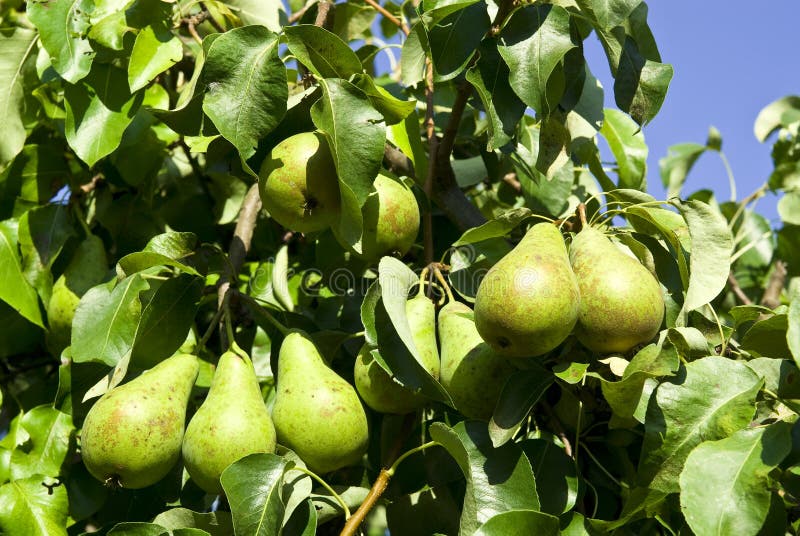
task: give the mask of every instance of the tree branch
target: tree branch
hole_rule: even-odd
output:
[[[728,276],[728,282],[731,290],[738,299],[745,305],[752,305],[753,303],[751,299],[746,295],[740,286],[733,272],[731,271]]]
[[[295,23],[299,21],[305,14],[310,8],[316,4],[316,2],[309,2],[300,9],[291,15],[288,19],[288,24],[290,25]]]
[[[328,0],[321,0],[318,4],[318,12],[314,24],[330,31],[333,26],[334,18],[334,4]]]
[[[364,0],[367,4],[371,6],[388,20],[400,28],[405,35],[408,36],[410,31],[404,20],[396,17],[377,2],[374,0]]]
[[[435,133],[434,110],[434,94],[433,65],[430,58],[426,58],[426,103],[425,126],[429,146],[428,167],[423,187],[425,193],[428,200],[433,199],[433,186],[436,173],[436,166],[438,151],[438,139]],[[425,263],[430,264],[433,260],[433,237],[432,212],[429,206],[423,217],[423,238]]]
[[[226,295],[231,287],[231,281],[235,282],[251,245],[257,218],[262,205],[257,182],[251,186],[244,199],[238,218],[229,250],[230,274],[223,274],[218,283],[218,308],[222,308]],[[223,334],[223,342],[225,337]]]
[[[787,273],[786,263],[781,260],[776,260],[765,291],[761,300],[761,305],[773,309],[780,305],[780,297],[786,281]]]

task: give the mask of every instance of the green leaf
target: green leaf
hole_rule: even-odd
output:
[[[787,321],[788,323],[786,337],[789,349],[796,363],[800,366],[800,287],[796,287],[791,296]]]
[[[17,247],[17,225],[13,220],[0,222],[0,279],[3,283],[0,287],[0,300],[6,302],[28,320],[40,327],[44,327],[36,291],[27,281],[23,273]]]
[[[202,108],[222,135],[236,147],[245,160],[253,155],[258,142],[275,128],[286,113],[288,94],[285,67],[278,54],[279,36],[262,26],[248,26],[234,29],[218,36],[207,46],[206,57],[200,81],[205,92]]]
[[[66,536],[66,530],[68,505],[67,490],[63,484],[48,486],[43,485],[45,480],[42,476],[38,475],[23,479],[12,481],[0,486],[0,528],[5,536]]]
[[[428,36],[423,23],[417,23],[412,26],[409,34],[403,43],[401,55],[401,80],[404,85],[410,87],[416,86],[420,82],[424,80],[427,51],[429,49]]]
[[[61,473],[61,467],[68,454],[71,436],[73,429],[72,420],[70,416],[50,406],[39,406],[23,414],[19,424],[27,432],[28,438],[23,444],[16,447],[11,455],[11,480],[17,480],[26,478],[36,475],[46,475],[52,477],[58,477]]]
[[[617,162],[617,171],[619,175],[619,187],[645,191],[646,185],[647,163],[648,149],[640,128],[626,114],[614,109],[606,109],[604,122],[600,132],[607,141],[612,152]]]
[[[381,86],[376,85],[373,78],[365,74],[357,74],[352,77],[352,83],[362,90],[369,99],[373,107],[382,114],[387,125],[394,125],[401,122],[415,110],[416,106],[416,101],[406,101],[398,99]]]
[[[553,377],[548,371],[539,365],[533,364],[531,369],[522,370],[510,377],[502,389],[489,424],[489,433],[494,447],[501,446],[512,438],[521,424],[544,393],[553,382]]]
[[[336,78],[347,79],[352,75],[362,72],[363,68],[360,60],[353,50],[335,34],[318,26],[307,24],[292,26],[285,26],[284,31],[290,52],[315,75],[320,78]]]
[[[65,136],[72,149],[87,165],[92,166],[101,158],[110,154],[119,146],[124,132],[133,119],[143,99],[143,93],[131,95],[128,86],[126,73],[122,69],[105,64],[97,64],[85,78],[76,85],[65,84],[64,94],[66,114],[65,127]]]
[[[524,510],[520,509],[500,513],[491,518],[474,533],[475,536],[506,536],[512,534],[528,534],[540,536],[556,536],[560,534],[558,517],[532,510]]]
[[[720,357],[707,357],[688,364],[674,381],[666,382],[659,385],[650,399],[645,419],[645,434],[639,471],[641,484],[665,493],[678,492],[678,479],[688,455],[700,442],[725,438],[749,424],[755,412],[755,397],[763,384],[757,375],[743,363]]]
[[[530,209],[523,207],[506,211],[495,218],[477,227],[465,231],[457,241],[453,243],[453,247],[480,242],[492,238],[505,237],[509,232],[517,227],[524,221],[532,215]]]
[[[748,329],[741,341],[741,348],[753,355],[784,359],[789,359],[793,357],[788,345],[789,339],[789,322],[787,314],[778,314],[757,322]]]
[[[689,236],[688,227],[684,219],[674,212],[660,208],[634,206],[626,209],[626,217],[637,231],[647,234],[660,234],[671,247],[671,252],[677,262],[683,289],[688,288],[689,282],[689,268],[686,257],[683,253],[683,249],[690,249],[691,243]],[[632,190],[620,190],[611,193],[610,197],[622,198],[627,197],[627,194],[623,196],[618,192],[628,192]],[[647,194],[648,199],[634,202],[646,202],[655,200]]]
[[[419,283],[419,277],[400,261],[392,257],[383,257],[379,263],[379,280],[371,286],[362,304],[361,311],[362,321],[365,327],[367,342],[380,348],[380,352],[373,350],[372,355],[379,364],[401,384],[413,390],[418,390],[427,397],[447,403],[451,403],[448,393],[430,374],[426,368],[420,364],[419,353],[414,343],[406,312],[406,305],[410,289]]]
[[[757,139],[763,143],[776,129],[783,128],[800,121],[800,96],[786,96],[771,103],[760,111],[754,125],[754,133]]]
[[[734,533],[742,535],[757,535],[765,521],[769,511],[772,492],[769,474],[789,453],[792,447],[791,424],[786,422],[778,422],[770,426],[741,430],[727,438],[716,441],[706,441],[695,448],[689,455],[680,477],[680,495],[682,511],[691,529],[697,534],[722,536]]]
[[[427,37],[431,58],[436,75],[436,81],[445,81],[454,78],[464,70],[478,47],[485,33],[489,30],[491,23],[485,2],[477,2],[446,17],[429,30]]]
[[[619,64],[619,68],[616,74],[614,87],[616,104],[623,110],[627,111],[636,123],[640,125],[645,125],[656,116],[662,105],[674,73],[673,67],[669,64],[660,63],[643,58],[635,41],[627,36],[623,46],[623,56]]]
[[[86,76],[90,71],[95,54],[87,37],[90,26],[90,15],[94,7],[92,0],[49,0],[45,1],[33,1],[28,4],[28,16],[39,31],[41,42],[50,57],[51,65],[66,81],[74,84]]]
[[[226,0],[226,4],[232,7],[244,25],[262,25],[274,32],[280,32],[285,21],[286,15],[283,3],[279,0]]]
[[[510,85],[523,102],[541,115],[545,115],[554,110],[564,91],[563,83],[554,96],[548,92],[548,83],[554,70],[568,52],[575,47],[570,35],[570,15],[563,7],[547,4],[539,4],[516,10],[501,32],[498,51],[510,68]]]
[[[68,239],[75,235],[69,216],[68,208],[64,205],[51,204],[31,209],[20,218],[18,236],[22,258],[22,265],[27,280],[38,291],[43,303],[48,303],[53,282],[50,268],[60,253],[62,248]]]
[[[543,439],[530,439],[524,441],[520,444],[529,460],[535,475],[537,490],[541,503],[541,510],[551,515],[560,515],[572,509],[578,497],[579,480],[575,462],[565,451],[562,447],[557,446],[554,442]]]
[[[513,90],[509,82],[510,71],[508,66],[499,54],[496,39],[486,39],[481,42],[479,50],[480,55],[477,63],[466,71],[466,78],[476,90],[486,112],[488,120],[488,135],[487,150],[492,151],[501,147],[510,142],[515,134],[517,125],[525,112],[525,105]]]
[[[795,191],[785,193],[778,203],[778,212],[780,217],[783,222],[794,225],[800,225],[800,192]]]
[[[690,259],[690,279],[683,307],[685,312],[694,310],[708,303],[716,297],[725,287],[730,269],[730,261],[733,250],[733,239],[725,218],[710,206],[700,201],[690,200],[685,203],[674,201],[686,221],[693,246]]]
[[[349,245],[360,252],[360,240],[362,232],[362,220],[361,209],[369,193],[373,191],[373,183],[382,163],[386,132],[382,115],[373,108],[367,96],[353,84],[344,80],[326,79],[319,81],[324,95],[311,107],[311,116],[315,125],[326,137],[331,149],[339,180],[342,204],[338,235]]]
[[[463,505],[459,534],[464,536],[473,534],[478,528],[494,516],[510,510],[521,509],[539,509],[539,503],[533,471],[527,458],[517,444],[507,443],[499,448],[493,448],[485,423],[478,421],[463,421],[450,428],[441,422],[434,423],[430,428],[431,438],[443,446],[458,464],[467,481],[467,487]]]
[[[138,33],[131,52],[128,67],[128,81],[131,91],[135,92],[145,86],[158,75],[171,67],[182,59],[182,43],[165,25],[158,24],[146,26]]]
[[[220,479],[230,505],[235,533],[256,536],[272,536],[280,533],[284,512],[284,504],[281,497],[283,477],[288,468],[286,460],[274,454],[253,454],[239,460],[224,470]]]
[[[111,536],[170,536],[170,532],[164,527],[153,523],[139,522],[123,522],[115,525],[107,534]]]
[[[135,274],[114,285],[116,281],[96,286],[88,291],[82,298],[75,313],[72,332],[72,357],[75,362],[101,362],[113,367],[131,350],[135,337],[142,311],[139,293],[150,288],[148,282],[139,274]]]
[[[290,312],[294,310],[294,304],[289,290],[288,281],[289,266],[288,265],[288,245],[283,245],[276,253],[272,272],[271,285],[272,292],[278,304],[286,310]]]
[[[480,1],[481,0],[425,0],[423,3],[424,11],[421,18],[423,22],[429,29],[440,23],[443,19]]]
[[[0,122],[3,126],[3,134],[0,138],[0,167],[11,161],[23,148],[27,135],[23,121],[24,99],[26,90],[23,83],[25,67],[30,65],[35,57],[34,51],[37,40],[37,32],[18,27],[13,29],[0,31],[0,47],[3,51],[0,57]],[[28,9],[29,16],[33,4]]]
[[[700,156],[707,150],[706,146],[694,143],[681,143],[669,147],[667,156],[659,160],[659,164],[662,182],[667,189],[667,199],[678,197],[688,174]]]
[[[133,348],[133,352],[130,363],[139,368],[150,368],[177,351],[185,341],[194,320],[205,283],[202,278],[186,274],[182,274],[160,284],[151,292],[147,292],[142,295],[142,303],[141,318],[138,323]]]
[[[233,526],[231,517],[228,512],[220,511],[203,513],[190,510],[186,508],[172,508],[161,513],[153,519],[153,523],[170,530],[176,530],[182,528],[194,528],[201,529],[214,536],[227,536],[233,532]]]
[[[637,418],[640,422],[644,421],[645,412],[650,393],[646,388],[648,380],[672,375],[678,369],[680,362],[679,357],[673,346],[662,342],[656,344],[651,344],[640,350],[633,358],[626,368],[622,378],[614,383],[599,377],[603,395],[616,416],[623,419]]]

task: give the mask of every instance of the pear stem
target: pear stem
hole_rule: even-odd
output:
[[[393,463],[391,467],[382,469],[378,477],[373,484],[367,496],[354,514],[348,518],[339,536],[354,536],[357,532],[359,527],[387,487],[396,470],[400,463],[410,456],[425,449],[440,444],[434,441],[429,442],[414,448],[404,453]]]
[[[349,508],[341,496],[333,490],[333,488],[318,475],[306,468],[296,466],[289,469],[298,471],[307,475],[320,484],[324,488],[335,498],[342,508],[346,519],[350,519],[351,515]]]
[[[425,290],[425,285],[427,281],[429,274],[429,266],[425,266],[422,270],[420,274],[419,281],[419,286],[417,296],[422,296]]]
[[[280,322],[265,308],[253,298],[245,294],[239,294],[239,296],[251,305],[254,311],[263,317],[279,331],[284,336],[288,335],[290,330],[286,326]]]
[[[721,322],[716,312],[712,306],[708,303],[708,307],[711,313],[714,318],[718,328],[721,339],[721,349],[719,355],[724,356],[727,350],[728,342],[725,338],[723,327]]]
[[[230,298],[230,294],[226,294],[226,295],[223,299],[223,307],[218,308],[215,313],[206,331],[203,336],[200,340],[198,344],[198,348],[204,348],[205,346],[217,327],[222,315],[225,311],[226,305]]]
[[[582,228],[588,226],[588,223],[586,215],[586,204],[580,203],[577,207],[577,212]]]
[[[445,280],[441,271],[438,266],[433,266],[433,273],[436,278],[443,287],[446,294],[449,302],[454,302],[455,300],[450,287],[446,280]]]

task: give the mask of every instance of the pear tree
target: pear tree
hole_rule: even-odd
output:
[[[800,96],[766,103],[753,128],[775,168],[764,184],[743,198],[685,187],[700,155],[722,156],[722,134],[712,128],[706,141],[674,144],[656,170],[648,169],[647,131],[668,97],[674,66],[661,57],[643,0],[174,0],[13,0],[0,3],[0,431],[0,533],[10,536],[145,535],[410,535],[795,534],[800,527],[800,369]],[[778,218],[770,221],[754,209],[759,197],[779,194]],[[599,40],[606,59],[596,66],[584,52],[589,41]],[[604,88],[595,74],[608,68],[615,82]],[[660,176],[666,196],[647,189]]]

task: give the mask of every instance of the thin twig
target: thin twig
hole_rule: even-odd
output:
[[[100,182],[104,179],[104,175],[101,173],[96,173],[91,179],[88,183],[84,184],[79,187],[83,194],[87,194],[94,190]]]
[[[305,14],[310,8],[316,4],[316,2],[310,2],[305,4],[302,8],[291,15],[288,19],[288,24],[293,24],[299,21]]]
[[[570,457],[574,457],[574,453],[571,444],[561,423],[551,406],[546,402],[542,402],[541,404],[546,413],[554,431],[564,445],[565,453]]]
[[[219,23],[211,14],[209,10],[208,10],[203,2],[199,2],[201,7],[207,15],[205,20],[209,21],[212,26],[220,33],[225,33],[226,30]]]
[[[776,260],[765,291],[761,300],[761,305],[773,309],[779,306],[781,302],[780,297],[786,281],[787,273],[786,263],[781,260]]]
[[[503,182],[504,182],[508,185],[518,194],[522,192],[522,186],[518,178],[516,173],[513,172],[505,174],[502,178]]]
[[[433,65],[431,59],[426,58],[426,103],[425,126],[429,147],[429,156],[428,168],[423,187],[427,199],[431,200],[433,196],[433,186],[436,173],[438,149],[438,139],[435,133],[434,110],[434,94]],[[432,212],[429,207],[425,212],[423,219],[423,232],[425,263],[428,264],[432,262],[434,257],[433,242]]]
[[[752,305],[753,303],[751,299],[746,295],[740,286],[733,272],[731,271],[728,276],[728,282],[731,289],[735,296],[745,305]]]
[[[367,4],[371,6],[388,20],[400,28],[407,37],[410,31],[404,20],[400,19],[396,17],[377,2],[374,0],[364,0]]]

